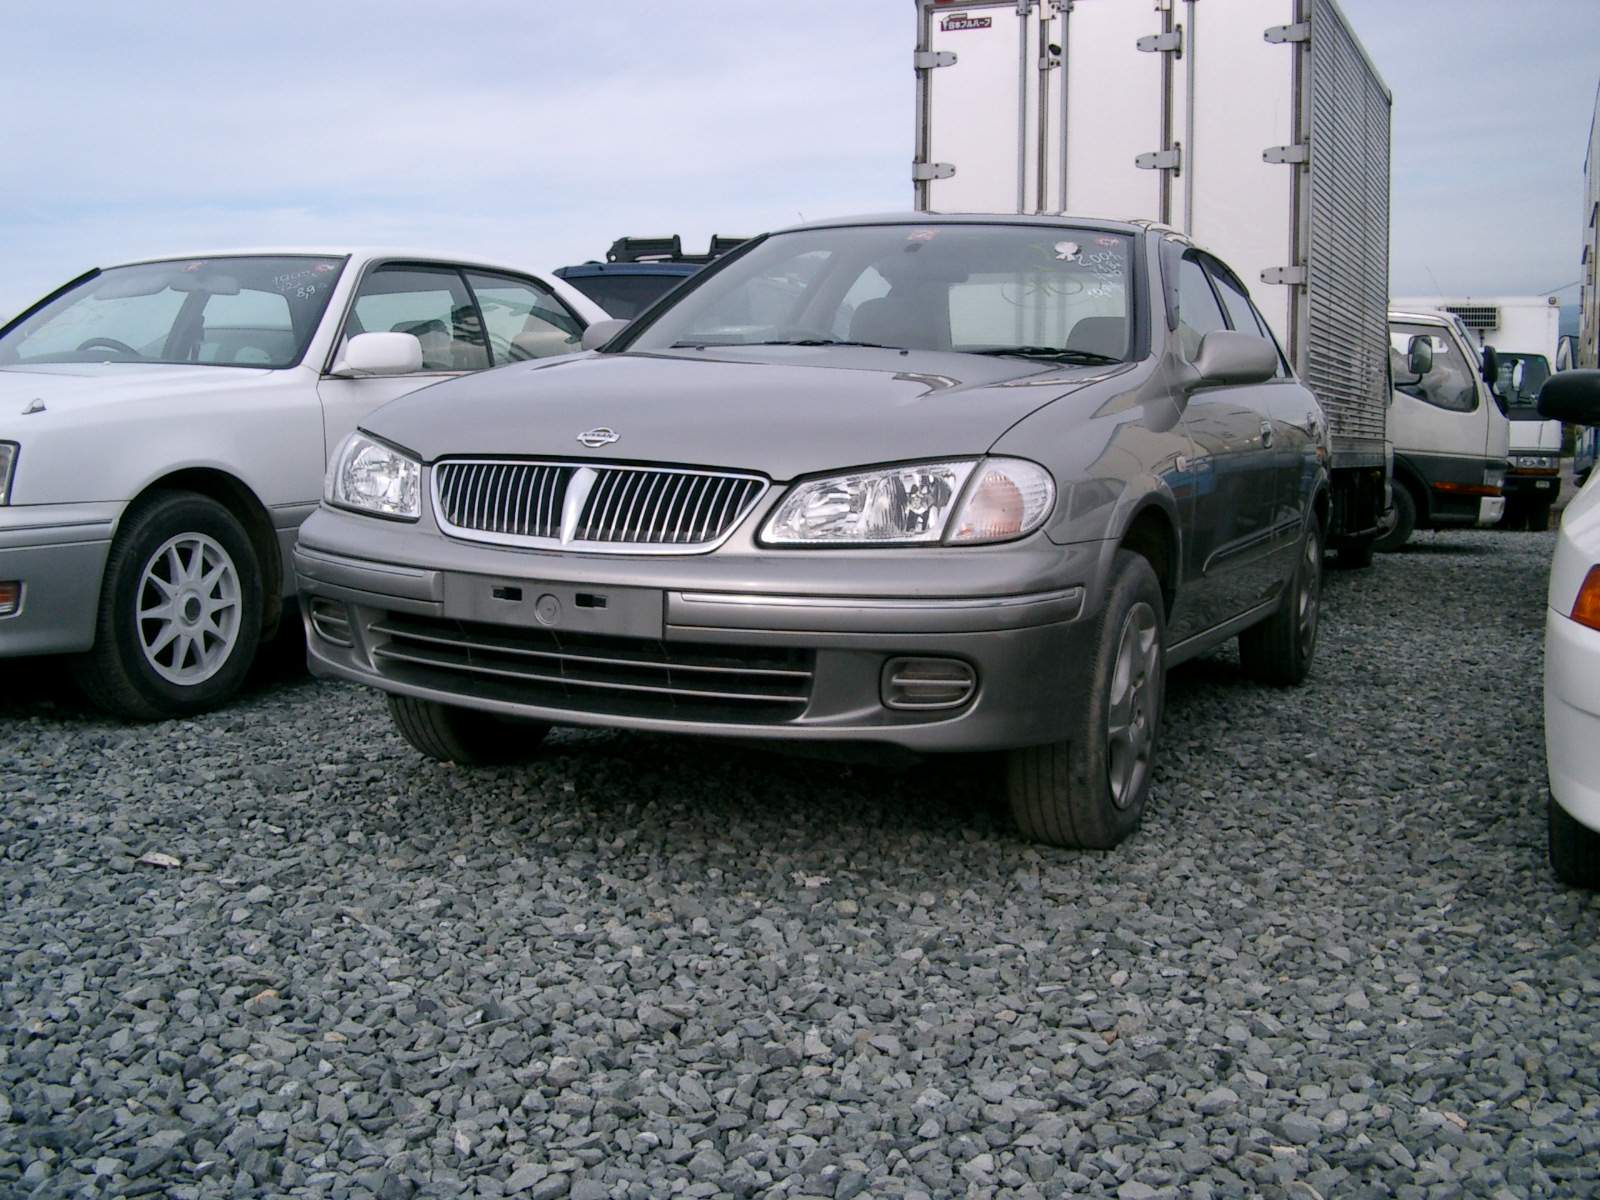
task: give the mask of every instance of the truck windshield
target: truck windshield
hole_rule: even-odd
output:
[[[909,223],[804,230],[772,236],[681,296],[629,344],[631,350],[662,350],[677,347],[844,344],[1031,357],[1065,362],[1116,363],[1129,357],[1134,282],[1131,236],[1069,226]]]
[[[290,367],[301,359],[345,264],[343,259],[291,256],[242,256],[155,262],[105,269],[18,319],[0,337],[0,366],[71,363],[135,363],[204,364],[264,368]]]
[[[1537,411],[1537,401],[1540,390],[1551,374],[1548,359],[1543,355],[1514,352],[1498,352],[1497,357],[1497,374],[1494,391],[1505,400],[1508,418],[1515,421],[1540,421],[1545,419]]]

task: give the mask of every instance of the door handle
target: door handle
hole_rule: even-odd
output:
[[[1271,421],[1267,420],[1263,420],[1260,425],[1260,430],[1263,448],[1270,448],[1274,440],[1274,433]]]

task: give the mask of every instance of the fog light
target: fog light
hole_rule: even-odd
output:
[[[332,644],[347,648],[353,646],[349,611],[346,605],[321,598],[311,599],[309,607],[310,624],[319,638]]]
[[[936,658],[903,658],[890,659],[883,668],[881,685],[882,701],[887,708],[901,710],[926,710],[958,707],[970,699],[976,688],[976,671],[970,664],[959,660]]]
[[[19,610],[22,592],[22,583],[18,581],[0,581],[0,617],[5,617],[13,615]]]

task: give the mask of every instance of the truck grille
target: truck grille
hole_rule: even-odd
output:
[[[370,626],[373,664],[384,677],[448,692],[566,711],[747,724],[779,723],[799,716],[809,701],[814,667],[813,650],[671,643],[653,640],[592,635],[387,613]]]
[[[564,548],[608,552],[680,553],[702,551],[720,542],[743,519],[766,489],[766,480],[759,476],[672,468],[487,460],[445,460],[433,468],[433,494],[436,518],[444,532],[463,539],[544,548]]]

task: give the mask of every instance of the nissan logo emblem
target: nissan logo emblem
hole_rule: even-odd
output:
[[[577,440],[586,447],[597,448],[616,442],[620,435],[608,427],[601,427],[584,432],[577,436]]]

